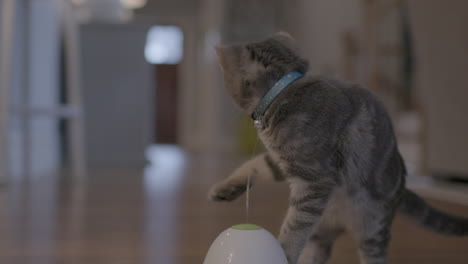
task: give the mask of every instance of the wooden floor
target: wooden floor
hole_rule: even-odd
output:
[[[222,178],[238,163],[238,159],[216,156],[188,155],[176,149],[170,150],[159,158],[155,166],[140,170],[93,170],[86,183],[72,183],[68,177],[35,177],[26,182],[18,182],[0,190],[0,264],[59,264],[63,263],[110,264],[193,264],[202,263],[207,249],[218,234],[231,225],[245,221],[243,198],[231,204],[207,202],[206,193],[212,183]],[[390,263],[408,264],[419,263],[449,263],[468,264],[468,238],[450,238],[427,232],[399,217],[394,225],[390,254]],[[287,206],[287,185],[272,183],[254,188],[252,195],[251,220],[276,234]],[[343,236],[337,243],[330,263],[358,263],[353,242],[348,236]],[[431,201],[439,208],[468,216],[468,208],[442,202]]]

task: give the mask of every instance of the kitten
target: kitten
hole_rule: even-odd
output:
[[[233,99],[246,113],[251,114],[261,99],[285,74],[295,71],[306,75],[288,85],[269,106],[262,118],[263,126],[257,127],[257,133],[268,151],[243,164],[224,181],[214,186],[209,194],[212,200],[227,201],[235,199],[245,191],[247,178],[250,173],[254,185],[260,177],[288,181],[291,190],[288,210],[280,231],[279,240],[284,249],[290,264],[295,264],[305,245],[312,247],[314,254],[309,263],[325,263],[329,257],[334,240],[345,231],[351,233],[358,244],[361,262],[371,264],[386,263],[391,226],[395,213],[399,211],[409,216],[416,222],[432,230],[443,234],[460,236],[468,234],[468,219],[450,215],[432,208],[414,193],[405,188],[406,169],[398,149],[390,118],[381,102],[369,92],[354,84],[308,75],[308,62],[298,55],[292,38],[286,33],[280,32],[267,40],[239,45],[219,46],[216,50],[224,75],[225,87]]]

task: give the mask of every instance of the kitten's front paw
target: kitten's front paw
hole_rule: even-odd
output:
[[[246,188],[245,184],[236,184],[224,183],[221,183],[214,185],[211,189],[208,196],[210,200],[215,201],[231,201],[235,199],[241,195],[246,189]]]

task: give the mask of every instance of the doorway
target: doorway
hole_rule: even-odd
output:
[[[164,26],[158,25],[153,27],[149,30],[145,50],[145,56],[147,61],[154,65],[154,102],[154,124],[155,128],[154,141],[155,144],[178,144],[178,101],[179,95],[178,91],[179,65],[183,56],[183,32],[179,27],[171,25]]]

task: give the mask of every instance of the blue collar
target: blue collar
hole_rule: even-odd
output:
[[[260,120],[263,116],[268,108],[278,95],[287,87],[296,80],[304,76],[300,72],[293,71],[285,75],[277,82],[275,84],[265,95],[259,102],[256,108],[250,117],[255,120]]]

